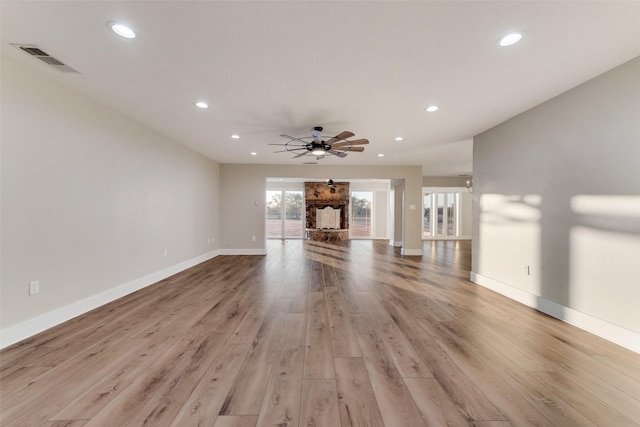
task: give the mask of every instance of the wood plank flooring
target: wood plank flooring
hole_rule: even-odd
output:
[[[404,257],[385,241],[354,241],[337,243],[269,240],[267,256],[220,256],[26,340],[0,352],[0,425],[9,427],[174,426],[252,427],[256,426],[377,427],[458,426],[640,426],[640,356],[608,342],[514,302],[468,281],[471,257],[469,241],[425,241],[423,257]]]

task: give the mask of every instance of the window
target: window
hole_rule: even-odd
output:
[[[356,238],[360,237],[365,238],[372,238],[372,215],[373,195],[373,191],[351,191],[351,206],[350,211],[351,215],[349,229],[350,227],[350,238]]]
[[[423,196],[423,237],[429,237],[432,235],[431,230],[431,224],[432,220],[431,216],[432,212],[431,205],[432,193],[424,193]]]
[[[266,234],[267,238],[303,238],[303,222],[305,214],[304,205],[303,191],[273,190],[266,191]]]
[[[268,238],[282,237],[282,191],[267,191],[266,200],[266,234]]]
[[[459,237],[459,193],[423,192],[423,238],[442,237]]]

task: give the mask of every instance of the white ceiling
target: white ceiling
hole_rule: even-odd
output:
[[[473,136],[640,54],[640,2],[524,1],[501,2],[315,1],[104,1],[1,1],[2,24],[2,51],[193,149],[221,163],[299,164],[314,160],[313,155],[292,160],[290,153],[272,153],[279,148],[268,144],[285,142],[280,133],[307,137],[312,126],[324,126],[327,137],[347,129],[371,141],[364,153],[352,153],[344,159],[327,156],[319,164],[407,164],[423,166],[423,176],[472,174],[472,140]],[[68,74],[52,69],[13,47],[9,43],[35,44],[82,74]],[[114,20],[131,24],[138,36],[131,40],[120,38],[106,28],[106,22]],[[498,48],[495,40],[513,29],[527,32],[522,42],[509,48]],[[197,110],[192,103],[202,99],[210,103],[209,110]],[[426,113],[423,108],[434,103],[440,106],[439,112]],[[241,135],[239,141],[229,138],[234,133]],[[393,141],[400,134],[404,142]]]

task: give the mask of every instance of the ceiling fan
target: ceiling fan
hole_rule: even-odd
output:
[[[316,159],[322,159],[326,155],[334,155],[338,157],[343,158],[347,156],[347,152],[363,152],[365,147],[357,147],[357,145],[364,145],[369,143],[368,139],[347,140],[355,135],[349,131],[344,131],[326,141],[322,139],[322,133],[323,127],[317,126],[311,130],[311,137],[295,137],[288,135],[280,135],[290,140],[283,144],[268,144],[271,145],[279,145],[284,147],[284,150],[275,151],[276,153],[283,152],[290,152],[296,155],[292,158],[296,158],[311,154],[316,156]]]

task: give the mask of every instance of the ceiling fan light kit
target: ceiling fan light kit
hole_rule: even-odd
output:
[[[295,154],[294,158],[298,158],[309,154],[315,155],[318,160],[322,159],[327,155],[333,155],[342,158],[347,157],[347,151],[354,152],[363,152],[365,147],[358,147],[355,145],[365,145],[369,143],[368,139],[348,140],[356,134],[349,131],[344,131],[333,137],[325,141],[322,136],[323,127],[317,126],[311,130],[311,137],[296,137],[288,135],[280,135],[290,140],[283,144],[268,144],[271,145],[279,145],[284,147],[284,150],[280,150],[275,152],[289,152]]]

